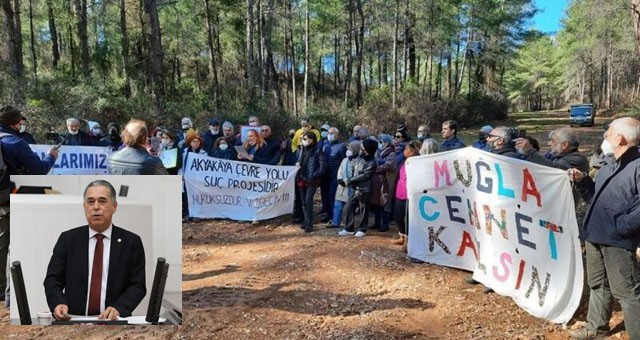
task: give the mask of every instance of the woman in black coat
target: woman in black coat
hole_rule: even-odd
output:
[[[326,170],[326,157],[323,151],[317,144],[316,135],[312,132],[307,132],[302,135],[302,145],[298,160],[299,169],[296,175],[296,185],[299,190],[303,208],[304,219],[302,227],[306,233],[313,232],[313,201],[316,189],[321,183],[321,178],[324,174]]]

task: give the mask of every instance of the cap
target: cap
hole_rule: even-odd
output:
[[[219,120],[216,118],[211,118],[209,121],[209,125],[211,126],[220,125]]]
[[[480,130],[483,134],[487,135],[490,134],[493,129],[494,128],[490,125],[484,125]]]
[[[326,123],[321,126],[321,130],[329,131],[328,130],[332,127],[328,124]]]
[[[19,123],[22,119],[22,115],[20,111],[16,108],[12,106],[7,105],[0,108],[0,124],[9,125],[14,125]]]

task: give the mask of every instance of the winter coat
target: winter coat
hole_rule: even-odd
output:
[[[318,187],[321,183],[321,179],[326,170],[326,158],[321,148],[316,145],[307,147],[303,147],[298,150],[299,155],[298,160],[300,167],[296,175],[296,183],[300,186],[313,186]]]
[[[373,177],[372,194],[370,203],[379,206],[386,206],[390,191],[388,174],[392,174],[391,177],[395,178],[395,174],[397,171],[397,160],[396,155],[392,146],[390,146],[382,150],[376,152],[376,158],[377,166]]]

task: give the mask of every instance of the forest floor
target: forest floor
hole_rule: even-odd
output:
[[[494,294],[484,294],[482,285],[467,285],[468,272],[436,265],[411,263],[397,246],[389,242],[397,235],[394,231],[383,233],[372,231],[363,239],[337,237],[335,229],[327,229],[318,220],[313,233],[305,234],[285,216],[256,225],[225,220],[203,220],[183,224],[183,292],[184,326],[26,327],[8,326],[8,311],[0,306],[1,338],[10,339],[36,338],[119,339],[384,339],[570,339],[563,327],[532,316],[520,308],[510,298]],[[569,123],[566,112],[516,114],[498,125],[519,126],[538,139],[544,149],[549,131]],[[600,143],[603,131],[601,124],[611,119],[598,118],[596,126],[579,128],[585,153],[590,153],[592,148]],[[612,339],[628,339],[618,305],[611,321]],[[567,328],[577,327],[585,319],[586,307],[583,302]],[[471,140],[478,130],[469,130],[464,133]]]

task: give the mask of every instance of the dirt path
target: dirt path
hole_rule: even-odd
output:
[[[107,329],[48,328],[3,326],[2,338],[49,337],[154,339],[158,338],[201,339],[205,338],[228,339],[466,339],[569,339],[562,327],[528,315],[509,298],[493,294],[483,294],[482,287],[465,284],[468,272],[427,264],[413,264],[404,257],[398,246],[389,244],[396,232],[371,232],[363,239],[337,237],[335,229],[326,229],[318,222],[313,234],[305,234],[285,216],[256,226],[231,221],[211,220],[183,224],[183,303],[185,310],[184,327],[146,327]],[[509,120],[494,125],[518,125],[546,145],[548,131],[566,124],[566,112],[518,114]],[[601,142],[602,130],[600,118],[594,128],[581,128],[585,152]],[[618,307],[611,324],[616,329],[611,339],[629,339],[621,327],[622,317]],[[577,320],[584,320],[585,308],[581,307],[576,315]],[[0,308],[0,319],[8,320],[6,309]],[[474,131],[465,131],[468,136],[476,135]]]

